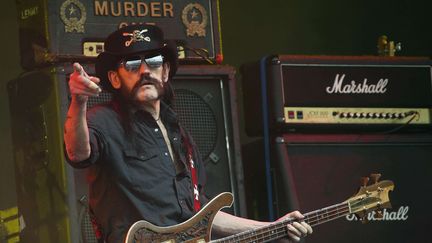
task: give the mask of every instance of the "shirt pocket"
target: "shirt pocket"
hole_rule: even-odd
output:
[[[123,153],[126,164],[128,169],[127,173],[129,178],[129,183],[131,183],[134,188],[141,190],[148,190],[158,183],[160,179],[155,176],[161,174],[160,161],[158,154],[157,149],[147,149],[141,152],[134,150],[124,150]]]
[[[132,162],[134,161],[139,162],[139,161],[144,162],[149,161],[154,158],[156,158],[158,154],[158,151],[155,149],[149,149],[141,152],[139,152],[135,150],[124,150],[123,152],[125,157],[127,161]]]

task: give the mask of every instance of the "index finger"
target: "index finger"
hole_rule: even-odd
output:
[[[83,67],[77,62],[76,61],[73,65],[74,71],[78,72],[79,74],[83,76],[88,77],[87,73],[85,72]]]
[[[300,220],[304,218],[304,217],[300,212],[296,210],[297,211],[294,211],[286,215],[286,216],[297,219],[298,220]]]

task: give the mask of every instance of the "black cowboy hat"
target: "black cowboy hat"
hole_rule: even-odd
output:
[[[104,52],[102,52],[98,55],[95,67],[96,75],[100,78],[102,87],[107,90],[112,92],[113,90],[107,74],[109,70],[116,70],[118,62],[123,58],[128,56],[147,53],[161,53],[170,64],[170,78],[176,73],[178,62],[177,50],[175,43],[165,40],[161,29],[154,25],[138,24],[140,25],[130,25],[119,29],[108,36],[104,44]]]

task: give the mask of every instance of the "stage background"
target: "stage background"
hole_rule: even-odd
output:
[[[238,67],[242,64],[251,61],[255,61],[267,54],[315,54],[338,55],[376,55],[376,43],[378,36],[385,34],[392,40],[402,43],[402,51],[396,55],[415,56],[432,56],[432,33],[429,29],[432,2],[428,0],[391,0],[374,1],[352,0],[308,1],[278,0],[267,2],[256,0],[240,0],[234,1],[220,0],[222,38],[223,42],[224,63]],[[0,210],[14,207],[16,202],[10,122],[9,108],[6,85],[8,81],[17,77],[22,71],[19,62],[18,33],[17,18],[21,13],[16,13],[15,0],[1,1],[0,27],[1,31],[0,48],[2,56],[0,63],[1,76],[0,81],[0,129],[2,135],[0,139],[0,153],[2,157],[0,161]],[[243,128],[246,121],[240,119],[240,135],[242,145],[256,139],[246,135]],[[242,89],[237,91],[240,104],[240,118],[242,118]]]

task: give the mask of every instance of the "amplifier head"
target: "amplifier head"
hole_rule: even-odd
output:
[[[244,65],[242,69],[246,116],[256,117],[257,109],[262,112],[262,120],[267,120],[271,128],[286,131],[298,130],[300,128],[337,128],[363,129],[365,124],[370,128],[385,129],[389,126],[393,127],[409,125],[426,126],[431,124],[430,110],[432,106],[431,63],[428,58],[401,57],[345,56],[271,56],[264,58],[258,63]],[[263,123],[256,125],[251,123],[252,132]]]
[[[20,42],[22,65],[25,69],[30,69],[47,64],[86,58],[83,57],[94,57],[103,50],[103,40],[111,33],[120,27],[142,23],[158,25],[164,32],[166,39],[176,42],[179,49],[179,56],[183,62],[201,62],[205,63],[216,61],[217,57],[222,55],[221,40],[219,23],[218,0],[205,0],[198,3],[187,0],[175,1],[109,1],[97,0],[93,1],[73,0],[23,0],[17,2]]]

